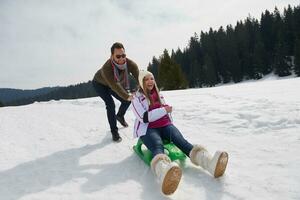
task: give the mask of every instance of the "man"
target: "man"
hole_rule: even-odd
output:
[[[117,121],[124,127],[128,127],[128,125],[124,118],[124,116],[130,104],[133,97],[130,93],[129,73],[131,73],[138,84],[138,76],[139,72],[137,64],[128,58],[126,56],[124,47],[121,43],[117,42],[112,45],[111,50],[111,57],[105,63],[102,68],[98,70],[94,76],[92,83],[98,95],[102,98],[105,103],[106,107],[108,121],[110,126],[113,141],[118,142],[122,140],[118,132]],[[112,96],[121,102],[121,104],[117,113],[117,115],[115,111],[115,104]]]

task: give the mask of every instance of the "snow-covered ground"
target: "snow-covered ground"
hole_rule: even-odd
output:
[[[220,199],[300,199],[300,78],[281,80],[265,80],[210,88],[163,92],[168,103],[174,107],[173,115],[174,123],[190,142],[205,145],[211,153],[219,149],[226,150],[230,156],[226,174],[221,178],[215,179],[200,168],[195,167],[188,159],[183,167],[183,175],[182,180],[175,194],[169,197],[164,197],[160,192],[156,180],[149,167],[144,164],[133,151],[132,147],[137,140],[132,140],[133,115],[130,111],[125,115],[131,127],[119,129],[124,141],[120,143],[112,143],[109,131],[103,102],[98,98],[71,100],[52,101],[17,107],[8,107],[0,108],[0,200],[55,200],[144,199],[148,200],[159,199],[205,199],[209,200]]]

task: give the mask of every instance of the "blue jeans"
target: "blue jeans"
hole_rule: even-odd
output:
[[[146,134],[146,135],[140,137],[140,138],[148,149],[149,149],[153,156],[153,157],[158,154],[163,153],[164,153],[163,140],[165,140],[169,141],[173,143],[188,156],[193,147],[193,145],[188,142],[182,135],[180,131],[172,124],[167,126],[159,128],[148,128]]]
[[[93,80],[92,83],[94,88],[96,92],[103,100],[106,106],[107,116],[111,131],[116,131],[118,130],[117,125],[115,109],[115,104],[113,99],[112,96],[114,97],[121,102],[117,115],[123,117],[125,114],[131,102],[123,99],[119,96],[112,90],[109,87],[97,82]]]

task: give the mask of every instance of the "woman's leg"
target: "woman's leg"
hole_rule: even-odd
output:
[[[175,192],[181,179],[182,173],[181,169],[176,162],[172,162],[169,157],[165,154],[164,153],[163,142],[160,133],[162,129],[160,128],[155,129],[150,129],[148,128],[146,135],[140,137],[140,138],[151,152],[153,156],[153,157],[150,164],[152,170],[158,179],[159,182],[161,186],[161,190],[165,195],[169,195]]]
[[[158,129],[154,129],[148,128],[146,134],[146,135],[140,137],[140,138],[148,149],[149,149],[152,154],[153,158],[154,157],[158,154],[163,154],[164,152],[163,142],[161,137],[160,134],[160,130]]]
[[[189,156],[191,149],[192,151],[193,145],[186,140],[182,135],[180,131],[172,124],[162,128],[162,139],[163,139],[167,140],[173,143],[188,156]]]

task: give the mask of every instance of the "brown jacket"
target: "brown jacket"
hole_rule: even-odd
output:
[[[129,95],[125,89],[124,89],[120,83],[124,81],[123,78],[123,73],[125,73],[125,69],[120,72],[120,77],[121,79],[119,83],[115,80],[113,68],[111,63],[111,59],[108,59],[102,67],[98,70],[94,76],[93,80],[109,87],[115,92],[122,98],[126,101],[128,99]],[[131,73],[138,83],[138,76],[139,72],[137,64],[131,60],[127,58],[127,66],[129,75]]]

